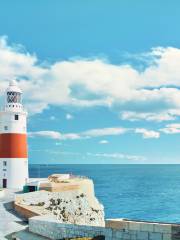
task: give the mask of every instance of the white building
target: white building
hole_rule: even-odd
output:
[[[27,113],[24,109],[22,103],[22,91],[18,87],[16,81],[12,80],[9,85],[5,93],[5,103],[3,109],[0,113],[0,187],[16,189],[22,189],[26,183],[28,179],[28,161],[27,138],[27,129],[26,127]]]

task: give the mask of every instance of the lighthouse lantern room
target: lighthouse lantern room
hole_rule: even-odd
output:
[[[28,179],[28,162],[27,139],[27,130],[26,125],[27,113],[24,109],[22,103],[22,92],[17,85],[16,81],[10,81],[9,86],[5,93],[5,101],[3,109],[0,113],[0,187],[7,188],[18,189],[22,189],[26,183]]]

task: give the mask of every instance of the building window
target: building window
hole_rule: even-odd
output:
[[[7,162],[5,161],[3,161],[3,166],[7,166]]]
[[[4,130],[8,130],[8,126],[4,126]]]
[[[15,116],[15,120],[19,120],[19,115],[16,114]]]

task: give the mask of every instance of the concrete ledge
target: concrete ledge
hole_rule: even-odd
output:
[[[12,237],[12,239],[17,240],[47,240],[49,239],[42,236],[40,236],[36,234],[29,232],[27,228],[26,230],[23,230],[13,234]]]
[[[39,214],[30,209],[31,208],[27,206],[23,206],[23,207],[15,203],[14,204],[14,208],[15,210],[19,215],[27,220],[32,217],[37,216],[39,216]]]

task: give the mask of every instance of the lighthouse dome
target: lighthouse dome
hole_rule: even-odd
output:
[[[6,91],[7,92],[13,92],[22,93],[21,89],[18,87],[16,80],[12,80],[9,82],[9,86]]]
[[[9,82],[9,86],[16,86],[17,84],[16,80],[12,79],[14,80],[12,80]]]
[[[23,109],[22,100],[22,92],[20,88],[19,88],[17,83],[16,80],[11,80],[7,89],[6,88],[5,97],[5,110],[9,112],[21,112],[25,109]]]

